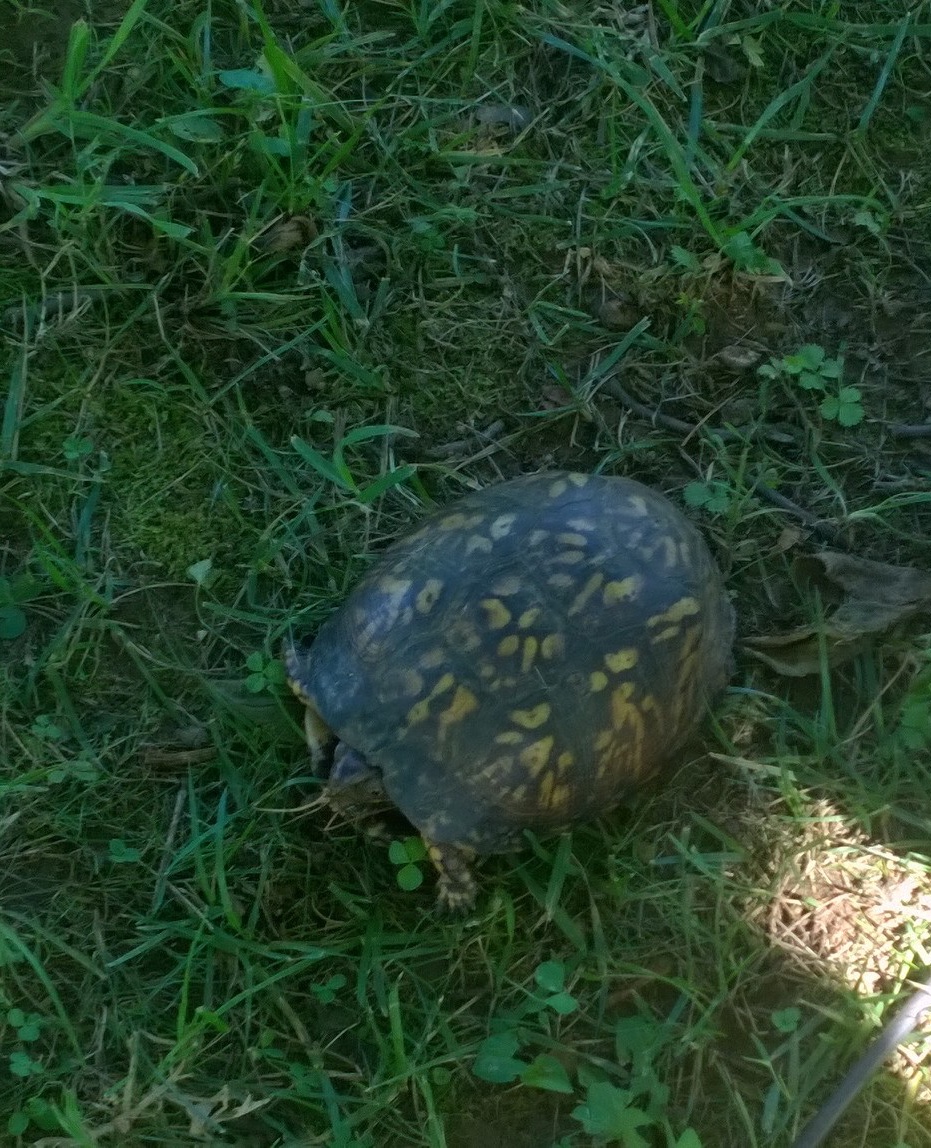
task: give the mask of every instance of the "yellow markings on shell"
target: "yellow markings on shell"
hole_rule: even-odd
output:
[[[636,516],[645,517],[650,513],[645,499],[639,495],[629,495],[625,506]]]
[[[685,596],[674,603],[662,614],[651,617],[648,621],[648,626],[652,627],[667,623],[677,623],[688,617],[694,616],[700,612],[700,604],[694,596]]]
[[[500,599],[491,598],[481,600],[481,605],[487,615],[487,623],[490,629],[494,630],[501,629],[508,625],[511,620],[511,613]]]
[[[611,581],[606,584],[603,591],[603,600],[606,607],[633,600],[637,595],[641,587],[641,578],[636,574],[622,580]]]
[[[557,542],[564,546],[575,547],[584,547],[588,541],[584,535],[576,533],[569,532],[565,533],[561,533],[557,535]]]
[[[614,739],[614,732],[611,728],[602,731],[596,736],[594,744],[596,751],[602,751],[608,748],[612,743]]]
[[[398,597],[402,597],[408,593],[413,585],[411,579],[400,579],[390,575],[386,575],[378,579],[377,586],[378,590],[392,598]]]
[[[638,651],[634,648],[626,648],[605,655],[603,660],[608,670],[615,674],[620,673],[633,668],[637,663],[639,659]]]
[[[525,710],[513,710],[510,715],[512,721],[517,725],[525,729],[535,729],[545,724],[551,714],[551,706],[545,702]]]
[[[469,555],[478,551],[485,553],[490,553],[493,549],[493,543],[490,539],[482,535],[475,534],[470,536],[467,541],[465,547],[465,554]]]
[[[424,584],[422,588],[418,593],[415,600],[416,608],[420,613],[425,614],[431,610],[438,600],[443,584],[439,579],[433,578],[429,578]]]
[[[497,734],[494,740],[496,744],[507,745],[515,745],[522,744],[524,740],[524,735],[514,729]]]
[[[519,648],[520,644],[520,638],[515,634],[510,634],[501,640],[497,648],[497,652],[499,656],[506,657],[513,656]]]
[[[419,697],[422,693],[425,685],[423,676],[415,670],[409,669],[403,672],[402,681],[402,688],[405,695],[412,698]]]
[[[637,707],[631,703],[630,699],[634,691],[634,683],[626,682],[614,689],[611,696],[612,722],[615,730],[620,730],[633,715],[638,715]]]
[[[438,524],[439,528],[445,530],[450,530],[473,529],[484,521],[484,516],[480,514],[467,515],[461,512],[454,512],[439,519]]]
[[[450,705],[438,714],[440,741],[445,737],[450,726],[460,722],[471,713],[478,709],[479,705],[477,697],[465,686],[457,686]]]
[[[587,556],[584,551],[576,550],[563,550],[552,556],[552,561],[565,565],[577,565],[585,561]]]
[[[508,513],[497,516],[489,525],[489,533],[492,539],[496,541],[505,537],[510,533],[516,518],[516,514],[512,513]]]
[[[407,725],[416,725],[427,719],[430,713],[430,703],[453,686],[455,681],[453,674],[447,673],[440,677],[433,687],[429,695],[414,704],[407,713]]]
[[[568,616],[573,616],[581,612],[586,606],[591,597],[601,586],[604,581],[604,575],[600,572],[596,572],[590,576],[582,589],[570,605],[567,612]]]
[[[490,679],[496,677],[497,673],[497,667],[490,663],[482,663],[479,672],[481,677],[485,679]]]
[[[632,763],[636,771],[640,768],[645,730],[645,724],[643,714],[636,704],[631,701],[635,688],[633,683],[627,682],[614,689],[611,695],[611,710],[613,727],[616,732],[628,727],[627,741],[632,755]]]
[[[568,490],[568,482],[560,479],[550,484],[548,491],[549,497],[555,499],[560,497]]]
[[[561,778],[575,762],[573,754],[568,751],[561,752],[557,759],[557,772]]]
[[[565,573],[556,573],[547,578],[547,584],[556,589],[567,589],[575,585],[576,580],[571,574]]]
[[[662,613],[651,617],[646,621],[649,628],[656,631],[651,638],[653,645],[678,637],[681,628],[680,623],[686,618],[700,613],[700,604],[693,596],[687,596],[680,599]]]
[[[580,472],[569,472],[566,477],[568,481],[577,487],[581,488],[588,484],[590,476]]]
[[[564,809],[571,799],[571,788],[567,785],[558,784],[555,773],[548,772],[541,779],[539,790],[539,803],[543,806],[554,810]]]
[[[439,668],[446,660],[446,654],[442,648],[437,647],[423,654],[418,662],[422,669],[432,669]]]
[[[515,574],[509,574],[503,576],[493,583],[491,587],[494,594],[503,597],[511,596],[519,592],[522,586],[521,578]]]
[[[547,736],[525,747],[519,754],[520,765],[535,779],[547,768],[554,744],[553,736]]]
[[[471,652],[483,646],[482,639],[476,627],[467,618],[460,618],[447,628],[446,636],[447,644],[460,651]]]
[[[381,644],[376,640],[383,630],[384,619],[374,618],[364,625],[361,611],[357,618],[358,646],[362,656],[370,660],[377,658],[381,653]],[[398,620],[396,612],[390,619],[392,625]]]
[[[556,810],[560,810],[566,808],[570,801],[572,792],[571,787],[563,784],[554,783],[549,801],[549,808]]]
[[[518,627],[521,629],[527,629],[534,625],[540,616],[542,611],[540,607],[532,607],[522,613],[518,619]]]
[[[400,579],[390,575],[385,575],[376,581],[374,589],[384,597],[373,614],[369,609],[360,609],[355,612],[355,621],[360,647],[371,657],[378,653],[377,640],[391,627],[398,624],[407,625],[413,616],[410,606],[404,608],[404,604],[413,584],[410,579]]]
[[[698,623],[677,628],[677,632],[680,638],[677,660],[680,683],[689,680],[692,675],[692,668],[697,657],[702,635],[702,627]]]
[[[507,780],[513,768],[514,760],[513,756],[505,756],[492,760],[478,775],[479,780],[498,786]]]
[[[408,726],[413,726],[419,724],[424,721],[429,717],[429,701],[426,699],[421,699],[410,708],[406,716],[406,721]]]
[[[567,525],[574,531],[587,532],[592,532],[595,528],[595,523],[588,519],[574,518],[567,521]]]
[[[531,533],[528,540],[530,547],[539,547],[550,538],[550,534],[548,531],[537,529]]]
[[[593,692],[599,692],[603,690],[607,687],[609,681],[608,676],[601,670],[590,673],[590,686]]]
[[[500,807],[503,806],[510,806],[513,808],[521,808],[527,799],[527,785],[522,785],[506,786],[500,785],[495,793],[496,800],[495,804]]]
[[[562,655],[565,649],[565,640],[561,634],[549,634],[542,638],[540,645],[540,653],[544,660],[552,660]]]
[[[409,544],[420,542],[430,534],[432,528],[425,526],[406,536],[406,542]]]
[[[702,634],[700,625],[686,626],[680,645],[679,669],[674,698],[671,721],[677,727],[681,726],[685,713],[694,710],[699,677],[694,669]]]
[[[527,637],[524,642],[521,664],[521,668],[524,673],[528,673],[532,668],[538,650],[539,644],[538,640],[534,637]]]
[[[678,546],[676,540],[672,537],[667,535],[662,537],[659,541],[657,549],[662,553],[662,559],[666,567],[675,567],[678,562]]]

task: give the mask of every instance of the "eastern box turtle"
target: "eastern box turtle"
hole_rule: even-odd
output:
[[[288,645],[284,655],[291,686],[306,704],[305,727],[315,767],[330,765],[326,794],[341,810],[362,814],[374,798],[395,806],[421,833],[439,873],[439,902],[447,908],[467,908],[476,896],[469,865],[474,855],[519,848],[523,829],[554,830],[606,813],[671,758],[702,718],[708,699],[724,687],[731,670],[734,615],[715,562],[699,533],[666,497],[630,479],[551,471],[503,482],[459,499],[393,545],[321,628],[312,646]]]

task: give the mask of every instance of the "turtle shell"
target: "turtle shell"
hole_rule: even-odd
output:
[[[733,612],[718,569],[701,535],[666,497],[630,479],[552,471],[500,483],[461,498],[392,546],[321,628],[308,656],[295,660],[296,686],[333,734],[380,772],[386,795],[428,840],[490,853],[511,848],[524,828],[555,829],[604,813],[669,761],[699,723],[709,699],[725,685],[732,664]]]

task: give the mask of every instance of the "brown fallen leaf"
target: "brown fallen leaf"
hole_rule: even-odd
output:
[[[786,553],[796,547],[802,540],[804,536],[803,531],[796,526],[792,525],[783,528],[773,549],[775,553],[780,554]]]
[[[826,551],[797,560],[803,573],[807,568],[810,577],[817,575],[819,565],[826,577],[852,597],[884,604],[911,607],[913,611],[928,608],[931,603],[931,573],[910,567],[899,567],[835,551]]]
[[[735,371],[744,372],[749,371],[756,367],[763,356],[763,352],[757,347],[740,344],[731,344],[720,349],[714,356],[714,361]]]
[[[514,133],[520,133],[532,124],[533,116],[529,108],[521,105],[509,105],[483,104],[474,109],[473,114],[476,122],[485,126],[503,127]]]
[[[554,410],[569,409],[576,405],[576,400],[570,391],[562,385],[553,383],[545,385],[541,392],[540,408],[544,410]]]
[[[600,301],[595,310],[596,316],[603,325],[611,330],[628,330],[632,328],[644,317],[642,308],[638,306],[631,296],[625,293],[619,293]]]
[[[867,648],[874,638],[918,613],[931,612],[931,574],[914,568],[894,566],[834,551],[824,551],[819,554],[797,558],[793,566],[801,581],[806,581],[820,590],[824,599],[838,603],[822,622],[805,625],[781,634],[757,636],[743,640],[743,649],[784,676],[802,677],[820,672],[824,657],[832,667],[845,662]]]
[[[312,219],[305,215],[283,216],[264,229],[254,240],[256,246],[268,253],[280,252],[299,247],[304,247],[318,236],[317,227]]]
[[[742,80],[746,73],[746,62],[738,55],[736,51],[716,43],[712,43],[704,46],[703,57],[705,70],[709,77],[716,83],[724,85],[733,84]]]

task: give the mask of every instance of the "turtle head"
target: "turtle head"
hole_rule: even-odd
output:
[[[331,807],[353,820],[363,820],[392,805],[385,790],[381,771],[371,764],[362,753],[340,741],[336,746],[326,788],[326,796]]]

